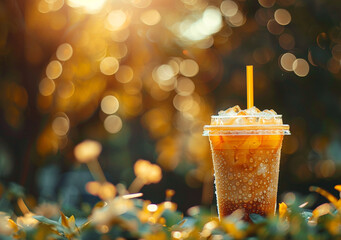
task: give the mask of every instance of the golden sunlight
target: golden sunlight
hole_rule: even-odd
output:
[[[74,8],[78,8],[81,9],[87,13],[94,14],[94,13],[98,13],[103,7],[107,0],[68,0],[67,3],[70,7]]]

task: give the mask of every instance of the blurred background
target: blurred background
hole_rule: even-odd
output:
[[[212,114],[237,104],[246,108],[245,65],[254,64],[255,105],[261,109],[272,109],[283,115],[284,122],[290,125],[292,135],[285,138],[282,153],[279,189],[279,201],[289,192],[308,193],[309,186],[317,185],[335,193],[332,187],[340,182],[341,166],[341,2],[322,0],[119,0],[2,0],[0,4],[0,167],[1,189],[13,182],[22,185],[32,202],[57,201],[61,204],[78,208],[84,203],[93,204],[99,200],[86,192],[84,185],[93,179],[86,165],[76,162],[73,150],[76,145],[86,139],[96,140],[102,144],[102,151],[98,159],[107,179],[114,184],[123,183],[127,188],[134,180],[134,163],[139,159],[145,159],[162,167],[162,180],[158,183],[142,187],[143,198],[159,203],[165,199],[165,189],[175,189],[174,201],[182,211],[199,204],[215,205],[212,166],[208,139],[202,136],[203,125],[209,123]]]

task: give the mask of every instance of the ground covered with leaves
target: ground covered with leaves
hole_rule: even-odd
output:
[[[341,239],[341,200],[322,189],[318,187],[311,187],[310,190],[324,196],[328,201],[312,210],[308,210],[312,200],[312,197],[300,198],[296,197],[294,201],[286,203],[280,203],[276,215],[265,217],[255,214],[250,215],[252,222],[246,222],[242,220],[244,214],[242,210],[238,210],[221,220],[210,209],[197,206],[190,208],[185,215],[177,210],[177,205],[170,200],[175,191],[167,190],[165,201],[159,204],[154,204],[147,200],[139,199],[143,195],[139,193],[131,194],[126,194],[123,186],[112,186],[106,189],[107,183],[103,183],[104,189],[118,190],[115,196],[102,194],[102,198],[108,197],[95,205],[90,211],[90,215],[76,213],[76,219],[69,209],[60,209],[58,205],[53,203],[43,203],[30,210],[25,203],[25,197],[18,185],[9,185],[2,193],[0,204],[1,209],[0,216],[0,239],[120,239],[143,239],[147,240],[168,239],[211,239],[215,240],[238,239]],[[335,189],[341,192],[341,185],[337,185]]]

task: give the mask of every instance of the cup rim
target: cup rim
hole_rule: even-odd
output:
[[[241,125],[236,124],[232,125],[204,125],[204,129],[207,128],[223,128],[230,129],[228,128],[234,129],[238,128],[245,129],[260,129],[258,130],[265,129],[270,129],[268,130],[275,129],[279,129],[277,128],[285,129],[289,129],[289,125],[287,124],[259,124]]]
[[[267,125],[261,124],[263,125],[205,125],[204,128],[203,136],[207,136],[230,135],[291,135],[289,128],[290,130],[290,128],[288,124],[282,124],[278,125],[272,124]]]

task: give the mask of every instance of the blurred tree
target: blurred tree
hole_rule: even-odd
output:
[[[208,123],[211,115],[222,109],[238,104],[242,107],[246,107],[245,64],[255,65],[255,105],[261,109],[272,108],[284,115],[284,121],[291,125],[292,135],[284,141],[280,186],[280,191],[308,189],[310,183],[335,181],[340,174],[340,153],[336,150],[340,143],[340,80],[341,40],[340,15],[341,5],[338,1],[278,0],[240,1],[186,0],[147,1],[125,0],[120,1],[40,0],[14,1],[5,0],[0,3],[0,87],[1,115],[0,119],[1,145],[6,150],[14,168],[4,179],[21,183],[34,193],[36,170],[58,165],[56,172],[83,171],[74,161],[73,148],[79,142],[87,138],[99,140],[103,146],[103,152],[99,158],[107,176],[115,183],[122,182],[128,186],[133,180],[133,164],[139,157],[159,163],[167,173],[163,176],[172,180],[180,178],[177,192],[194,191],[192,201],[198,203],[198,192],[202,182],[204,186],[203,197],[212,190],[212,167],[208,141],[201,136],[203,125]],[[58,175],[58,182],[69,182],[62,175]],[[166,181],[158,189],[169,186]],[[302,186],[294,184],[301,181]]]

